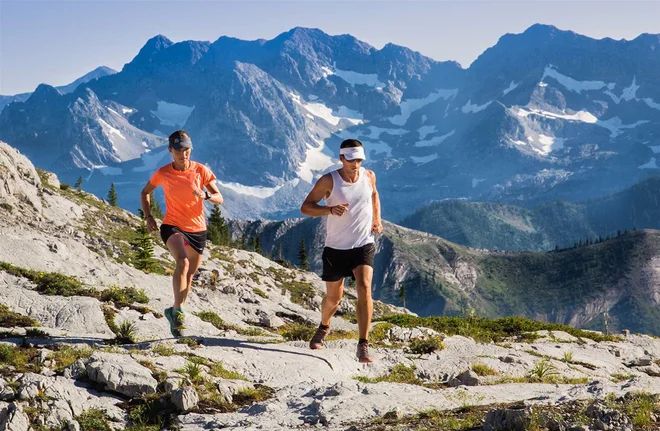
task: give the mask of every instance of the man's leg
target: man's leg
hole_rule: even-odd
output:
[[[330,320],[336,312],[343,296],[344,278],[339,279],[341,280],[329,282],[331,281],[326,281],[326,295],[322,301],[322,314],[321,325],[330,326]]]
[[[353,271],[356,281],[356,285],[358,298],[357,305],[357,315],[359,335],[359,339],[367,340],[373,312],[373,303],[371,293],[371,286],[373,275],[373,268],[368,265],[358,265]]]
[[[186,289],[184,290],[182,299],[181,304],[181,308],[186,303],[191,289],[193,276],[198,269],[201,264],[202,260],[202,255],[188,245],[185,246],[189,261],[188,270],[186,276]]]
[[[166,244],[170,252],[176,263],[173,279],[174,309],[180,308],[185,300],[186,295],[187,282],[186,278],[190,266],[190,262],[184,241],[184,237],[181,233],[176,233],[171,235]]]
[[[334,281],[326,281],[327,292],[322,302],[322,317],[320,326],[318,327],[309,344],[310,348],[314,350],[322,348],[324,344],[324,340],[330,330],[330,320],[337,310],[343,295],[343,287],[344,279],[343,276],[340,280]]]

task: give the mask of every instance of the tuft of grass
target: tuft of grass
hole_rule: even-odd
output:
[[[245,376],[237,372],[228,370],[224,368],[223,364],[220,362],[215,362],[210,366],[209,373],[212,376],[226,379],[230,379],[249,380]]]
[[[63,346],[49,355],[49,359],[53,360],[55,364],[54,370],[59,372],[70,366],[79,359],[83,358],[87,358],[91,356],[93,351],[90,347],[76,348],[69,346]]]
[[[558,375],[559,373],[556,367],[547,359],[543,359],[543,360],[535,362],[534,367],[529,371],[527,376],[532,380],[536,380],[540,382],[548,379],[549,377]]]
[[[37,327],[41,325],[35,320],[31,318],[12,311],[4,304],[0,304],[0,327],[6,328],[9,327]]]
[[[571,352],[564,352],[564,354],[562,360],[563,362],[568,363],[572,363],[573,361],[573,353]]]
[[[4,271],[15,276],[25,278],[29,280],[36,285],[36,290],[44,295],[77,296],[88,296],[98,298],[98,292],[94,289],[85,288],[77,278],[59,273],[45,272],[40,272],[14,266],[6,262],[0,262],[0,270]]]
[[[136,325],[128,320],[123,320],[117,329],[115,341],[118,344],[133,344],[137,341],[136,336]]]
[[[443,338],[436,336],[430,336],[425,338],[418,338],[411,340],[408,349],[411,353],[419,355],[428,354],[435,352],[437,350],[442,350],[446,348],[443,342]]]
[[[267,299],[269,298],[267,294],[262,290],[258,288],[255,288],[253,289],[254,293],[263,298]]]
[[[494,342],[502,342],[511,337],[517,337],[526,342],[532,341],[537,337],[531,333],[542,330],[563,331],[577,337],[588,338],[597,342],[608,341],[621,341],[621,337],[601,334],[596,332],[580,330],[566,325],[541,322],[521,317],[513,316],[495,319],[476,317],[471,318],[442,316],[421,317],[397,314],[374,319],[380,321],[388,322],[401,327],[427,327],[446,334],[450,336],[459,335],[472,338],[476,341],[485,343]]]
[[[242,406],[252,404],[252,403],[265,401],[273,396],[273,390],[267,386],[261,385],[255,385],[255,388],[247,388],[239,390],[232,398],[234,404],[238,406]]]
[[[615,383],[619,383],[620,382],[629,380],[635,377],[635,375],[633,374],[614,373],[610,375],[610,379]]]
[[[177,370],[177,371],[186,376],[187,376],[190,381],[195,384],[200,384],[204,382],[201,365],[199,363],[188,360],[185,365],[183,369]]]
[[[403,364],[397,364],[390,370],[388,374],[374,378],[365,377],[359,376],[354,378],[357,380],[364,383],[375,383],[384,382],[401,383],[425,386],[425,383],[415,375],[416,365],[407,366]]]
[[[294,280],[290,279],[291,280],[285,280],[281,282],[282,293],[284,296],[285,292],[289,290],[291,302],[298,304],[304,307],[309,307],[311,302],[317,293],[311,283],[307,282]]]
[[[294,341],[298,340],[303,341],[309,341],[315,333],[316,328],[308,324],[296,323],[285,325],[279,328],[278,331],[286,340],[290,341]]]
[[[194,314],[202,320],[206,322],[210,323],[218,329],[224,331],[233,330],[240,334],[248,336],[257,336],[265,334],[261,329],[249,328],[245,329],[229,323],[225,322],[219,315],[212,311],[207,310]]]
[[[631,417],[634,429],[648,429],[654,421],[652,417],[659,410],[658,401],[658,396],[652,394],[641,392],[628,393],[623,402],[623,409],[626,414]]]
[[[138,289],[132,286],[123,288],[114,285],[100,292],[100,300],[104,302],[114,302],[116,307],[124,307],[129,306],[137,302],[138,303],[145,304],[149,302],[149,299],[143,289]]]
[[[473,371],[479,376],[494,376],[499,374],[497,371],[485,364],[481,363],[473,363],[471,366],[472,371]]]
[[[171,346],[164,344],[159,344],[152,349],[152,352],[158,354],[156,355],[165,356],[171,356],[177,354],[176,350]]]
[[[21,348],[17,346],[8,344],[0,344],[0,367],[5,366],[10,366],[21,369],[28,365],[30,360],[30,350],[28,349]]]
[[[80,426],[81,431],[112,431],[107,417],[105,411],[98,409],[90,409],[85,411],[80,415],[76,417],[76,419]]]

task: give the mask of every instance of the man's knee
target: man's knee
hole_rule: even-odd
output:
[[[176,259],[176,267],[175,271],[181,272],[183,273],[187,273],[190,267],[190,262],[187,256],[186,256]]]
[[[325,299],[328,305],[334,306],[338,306],[340,304],[342,297],[342,295],[338,295],[334,294],[336,295],[326,295]]]
[[[358,295],[358,297],[365,296],[371,296],[371,281],[369,280],[357,280],[356,284],[356,288]]]

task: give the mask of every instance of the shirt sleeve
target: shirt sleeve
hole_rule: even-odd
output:
[[[153,186],[157,187],[162,185],[163,183],[163,176],[159,169],[153,173],[149,181]]]
[[[216,176],[213,173],[208,167],[204,166],[203,167],[202,177],[204,185],[205,186],[212,182],[212,181],[216,180]]]

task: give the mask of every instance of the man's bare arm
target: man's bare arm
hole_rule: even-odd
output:
[[[373,219],[372,232],[377,233],[381,233],[383,229],[381,217],[381,208],[380,203],[379,194],[376,187],[376,176],[374,172],[368,169],[367,173],[371,182],[372,190],[372,197]]]
[[[324,216],[331,214],[331,207],[323,206],[319,205],[318,203],[329,196],[332,190],[332,178],[329,173],[321,177],[316,183],[313,188],[304,201],[300,209],[302,214],[313,217]]]

